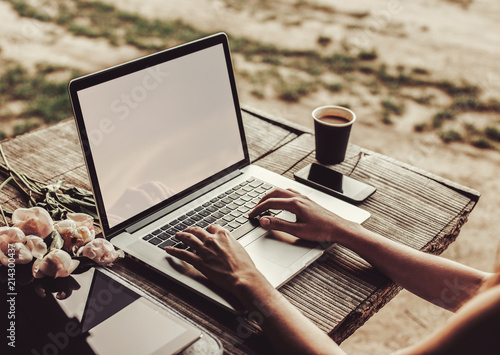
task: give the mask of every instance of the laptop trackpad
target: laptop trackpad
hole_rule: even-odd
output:
[[[299,239],[287,233],[275,231],[270,231],[260,238],[259,238],[247,246],[245,248],[250,255],[256,255],[282,267],[286,268],[302,257],[310,251],[316,246],[316,243]]]

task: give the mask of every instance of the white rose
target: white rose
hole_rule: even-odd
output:
[[[9,260],[13,259],[15,264],[25,264],[30,262],[33,257],[31,251],[26,247],[25,243],[27,239],[22,230],[16,227],[9,227],[5,226],[0,228],[0,261],[4,266],[8,266]]]
[[[63,249],[69,252],[74,254],[78,249],[94,239],[95,237],[95,232],[93,229],[91,230],[86,226],[78,226],[78,223],[71,219],[67,219],[56,223],[54,227],[61,236],[64,241]]]
[[[123,258],[125,253],[121,250],[115,250],[114,246],[110,242],[103,238],[97,238],[87,244],[78,251],[78,256],[84,256],[89,258],[101,265],[105,266],[113,262],[118,258]]]
[[[32,271],[35,278],[42,278],[46,276],[57,278],[58,277],[66,277],[70,275],[76,268],[80,262],[77,260],[73,260],[70,255],[66,252],[62,250],[58,249],[54,249],[47,254],[44,258],[36,260],[33,265]]]
[[[42,208],[38,207],[31,208],[19,208],[13,212],[12,218],[13,226],[19,228],[23,231],[25,235],[32,235],[37,236],[41,238],[46,238],[54,230],[53,223],[52,219],[47,211]]]

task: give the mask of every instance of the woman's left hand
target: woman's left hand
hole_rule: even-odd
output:
[[[222,288],[238,296],[238,290],[242,291],[247,287],[251,287],[259,282],[265,280],[263,276],[256,268],[253,262],[248,254],[238,241],[231,235],[229,231],[218,225],[211,225],[204,229],[197,227],[192,227],[176,234],[176,237],[192,249],[194,252],[184,250],[171,247],[166,248],[167,253],[180,259],[190,264],[197,269],[213,282]]]

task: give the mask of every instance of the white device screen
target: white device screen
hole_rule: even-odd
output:
[[[110,228],[244,159],[244,152],[239,129],[226,61],[222,43],[79,91],[78,95],[105,210]]]

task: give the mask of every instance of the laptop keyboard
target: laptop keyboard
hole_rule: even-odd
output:
[[[196,207],[185,214],[157,229],[142,238],[144,240],[162,249],[168,246],[190,250],[187,246],[175,237],[175,233],[182,231],[189,227],[196,226],[204,228],[212,224],[218,224],[229,230],[237,240],[247,233],[257,227],[258,223],[248,218],[248,212],[253,209],[264,195],[274,188],[274,186],[252,177],[212,199],[208,202]]]

